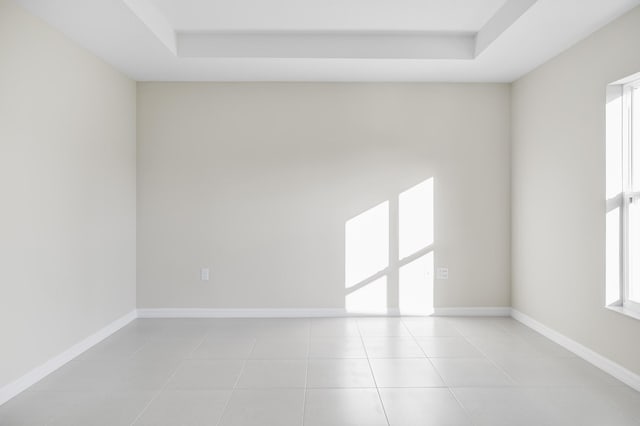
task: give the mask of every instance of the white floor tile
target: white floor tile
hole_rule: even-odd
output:
[[[496,387],[490,388],[476,387],[478,388],[456,388],[452,390],[473,421],[476,426],[549,426],[554,425],[552,408],[537,389],[515,388],[511,387],[507,388]],[[559,424],[555,426],[563,426]]]
[[[444,382],[428,359],[424,358],[422,359],[372,359],[370,360],[377,386],[380,387],[441,387],[445,386]]]
[[[496,363],[518,384],[524,386],[611,386],[622,385],[622,383],[583,360],[578,358],[513,358],[497,359]]]
[[[519,426],[640,426],[640,394],[535,332],[509,318],[372,318],[264,319],[151,319],[137,320],[0,407],[0,426],[45,425],[130,425],[137,418],[136,425],[301,426],[368,426],[385,425],[396,426],[462,425]]]
[[[176,371],[179,361],[172,359],[153,361],[134,359],[126,360],[119,364],[118,368],[114,375],[116,381],[115,390],[157,390],[162,388],[167,382],[169,378]]]
[[[234,337],[220,338],[208,337],[190,354],[188,358],[199,359],[247,359],[249,356],[255,344],[256,338]]]
[[[72,409],[79,401],[72,397],[77,393],[63,392],[43,392],[31,390],[27,390],[4,404],[0,408],[0,425],[5,426],[22,426],[45,425],[59,415]]]
[[[76,359],[79,360],[101,360],[124,359],[129,358],[143,347],[147,341],[131,334],[116,334],[106,339],[82,354]]]
[[[534,347],[536,351],[547,357],[567,357],[574,358],[577,356],[559,345],[544,337],[538,334],[527,336],[521,336],[530,346]]]
[[[615,404],[612,400],[602,396],[606,393],[606,389],[602,389],[587,387],[554,387],[545,389],[542,393],[552,408],[552,412],[555,424],[589,426],[613,425],[618,426],[636,426],[640,424],[635,416],[630,412],[621,410],[619,405]]]
[[[189,356],[201,343],[202,339],[164,339],[162,340],[148,340],[137,352],[132,355],[132,359],[137,359],[143,362],[153,362],[167,360],[180,360]]]
[[[358,321],[358,327],[361,335],[365,337],[388,336],[399,336],[410,337],[411,335],[400,318],[360,318]]]
[[[395,337],[364,337],[363,339],[366,351],[369,358],[419,358],[426,356],[420,347],[412,337]]]
[[[306,397],[304,426],[388,426],[377,389],[308,389]]]
[[[309,338],[304,339],[290,338],[284,339],[258,338],[250,355],[250,359],[306,359],[308,356]]]
[[[258,337],[265,339],[294,339],[305,340],[309,338],[310,332],[310,320],[306,319],[265,319],[260,324],[260,328],[258,331]]]
[[[461,318],[450,318],[451,323],[457,330],[461,334],[466,337],[483,337],[499,339],[502,338],[509,338],[513,336],[503,325],[500,318],[472,317],[465,317]]]
[[[455,398],[449,389],[443,388],[434,388],[424,389],[412,388],[402,389],[398,388],[392,389],[381,388],[380,392],[385,410],[391,426],[469,426],[473,424],[465,411]]]
[[[340,336],[338,337],[311,337],[309,344],[309,358],[368,358],[360,336],[351,337],[347,336]]]
[[[640,426],[640,392],[626,386],[621,386],[617,387],[611,387],[599,388],[600,392],[605,395],[603,398],[611,400],[619,409],[619,411],[624,413],[636,419]]]
[[[259,390],[235,389],[232,394],[228,404],[218,426],[301,426],[303,417],[303,408],[305,393],[305,389],[269,389]]]
[[[259,319],[214,319],[209,321],[206,328],[205,337],[211,339],[222,339],[242,337],[243,338],[255,339],[260,333],[261,327]]]
[[[176,371],[170,379],[167,385],[167,389],[193,390],[214,389],[231,389],[235,386],[245,362],[239,360],[193,360],[184,360],[178,367]]]
[[[149,391],[144,392],[136,391],[125,391],[123,392],[93,392],[69,393],[65,395],[76,402],[71,407],[52,419],[47,425],[54,426],[78,426],[82,425],[101,426],[130,426],[141,411],[149,402],[155,394]]]
[[[173,360],[167,360],[148,362],[135,359],[124,359],[122,360],[90,360],[72,361],[43,379],[33,387],[34,390],[49,391],[99,391],[122,390],[159,390],[167,381],[176,368],[179,361]]]
[[[483,358],[484,356],[481,352],[464,338],[455,336],[453,337],[420,337],[416,338],[417,342],[425,353],[427,357],[434,358]]]
[[[182,390],[165,390],[156,397],[135,422],[135,426],[173,426],[177,425],[184,426],[216,425],[221,417],[231,394],[231,390],[210,390],[204,391]]]
[[[307,368],[307,360],[248,360],[245,365],[235,388],[305,388]]]
[[[455,327],[451,324],[449,320],[445,318],[404,318],[403,321],[404,324],[411,334],[415,337],[449,336],[460,336],[460,334]]]
[[[42,391],[97,391],[106,389],[109,390],[116,388],[117,378],[123,374],[120,370],[120,366],[121,360],[73,360],[47,376],[32,387],[33,390]],[[171,373],[167,371],[167,377]]]
[[[137,319],[134,323],[130,324],[118,333],[131,334],[145,339],[160,340],[168,339],[175,340],[191,340],[200,341],[205,335],[208,328],[208,321],[200,319]]]
[[[368,359],[319,359],[309,361],[307,380],[307,387],[312,388],[375,388],[373,377]]]
[[[489,337],[468,337],[467,339],[470,343],[484,354],[488,358],[494,360],[516,358],[539,358],[545,356],[544,352],[540,351],[521,337],[513,335],[496,339]]]
[[[494,386],[509,386],[514,384],[513,381],[492,363],[486,359],[474,358],[433,358],[431,360],[436,369],[449,387]]]
[[[359,337],[360,335],[357,322],[355,319],[349,318],[318,318],[311,320],[310,334],[312,338],[315,337]]]

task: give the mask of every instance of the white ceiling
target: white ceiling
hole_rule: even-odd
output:
[[[454,31],[459,32],[478,31],[507,0],[261,0],[152,0],[152,2],[167,19],[173,28],[178,31],[227,30],[277,30],[326,31],[333,30],[356,31],[386,30],[391,31]]]
[[[136,80],[152,81],[416,81],[511,82],[640,3],[640,0],[93,0],[15,0],[26,8],[66,34],[72,39]]]

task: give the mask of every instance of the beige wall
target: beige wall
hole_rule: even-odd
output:
[[[605,246],[605,95],[607,84],[640,70],[640,7],[632,11],[515,83],[513,87],[512,212],[513,234],[513,306],[518,310],[640,374],[640,322],[604,308]]]
[[[435,283],[435,306],[444,307],[509,306],[510,298],[509,85],[474,84],[276,84],[138,83],[138,308],[343,308],[345,301],[345,222],[430,177],[435,179],[435,264],[449,267],[450,279]],[[210,282],[199,281],[199,268],[209,265],[212,276]],[[390,290],[389,306],[398,306]],[[389,286],[397,286],[392,276]]]
[[[0,334],[0,387],[14,380],[135,308],[135,83],[68,41],[60,34],[6,0],[0,0]]]

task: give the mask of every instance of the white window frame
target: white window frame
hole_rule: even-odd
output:
[[[629,299],[631,282],[629,271],[630,259],[629,236],[629,209],[631,204],[640,203],[640,191],[633,190],[640,187],[640,182],[633,182],[633,152],[634,132],[640,132],[640,129],[634,129],[633,115],[636,109],[640,109],[640,105],[634,105],[634,90],[640,90],[640,78],[622,85],[622,94],[623,109],[622,118],[622,157],[623,185],[621,213],[622,214],[621,239],[622,247],[620,259],[621,263],[621,308],[636,318],[640,318],[640,304]]]

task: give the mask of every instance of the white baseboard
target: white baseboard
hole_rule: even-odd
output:
[[[507,317],[511,315],[511,308],[507,307],[444,307],[440,308],[434,308],[434,316],[480,316],[478,317],[488,316]]]
[[[534,330],[568,350],[614,377],[634,389],[640,392],[640,375],[633,372],[587,347],[556,331],[528,316],[514,309],[511,309],[511,316],[518,321]]]
[[[137,309],[138,318],[293,318],[316,317],[339,317],[347,315],[344,309],[238,309],[196,308],[154,308],[150,309]]]
[[[132,321],[137,317],[135,309],[127,314],[109,324],[98,331],[72,346],[68,349],[14,381],[0,388],[0,405],[1,405],[25,390],[82,353],[106,338]]]
[[[299,318],[322,317],[351,317],[374,316],[401,316],[400,311],[396,308],[389,308],[386,313],[358,313],[348,312],[344,309],[323,308],[319,309],[282,309],[260,308],[252,309],[196,308],[146,308],[137,310],[138,318]],[[512,310],[507,307],[472,307],[450,308],[434,308],[434,316],[510,316]]]

